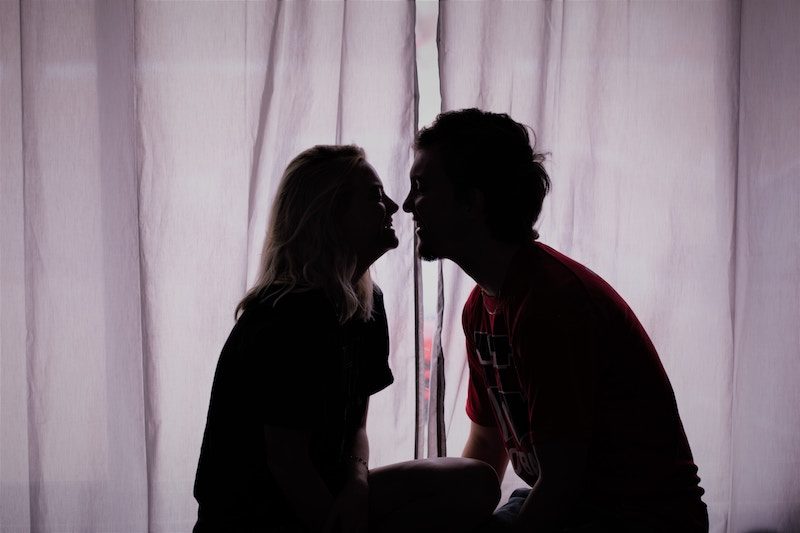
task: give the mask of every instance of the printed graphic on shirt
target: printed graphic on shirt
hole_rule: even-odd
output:
[[[507,335],[498,335],[477,331],[473,333],[476,350],[476,356],[481,365],[487,389],[487,394],[503,437],[514,471],[525,480],[538,477],[539,467],[533,451],[528,414],[528,405],[524,393],[521,389],[512,356],[512,349]]]

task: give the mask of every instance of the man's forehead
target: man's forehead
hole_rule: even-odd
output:
[[[410,173],[412,177],[422,174],[429,174],[430,172],[435,170],[438,164],[438,157],[434,150],[427,148],[417,149],[414,154],[415,158]]]

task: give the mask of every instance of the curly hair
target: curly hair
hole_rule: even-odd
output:
[[[453,184],[457,197],[464,198],[470,189],[476,189],[483,194],[486,212],[486,223],[493,237],[504,242],[528,242],[539,237],[533,226],[540,214],[544,198],[550,189],[550,179],[543,166],[545,154],[534,151],[535,135],[533,146],[525,126],[515,121],[506,114],[498,114],[472,108],[440,113],[431,126],[424,128],[417,134],[414,145],[416,150],[436,148],[441,156],[445,172]]]
[[[236,307],[236,317],[250,305],[268,296],[277,285],[277,300],[293,290],[323,289],[339,310],[339,321],[343,323],[354,316],[369,320],[373,310],[373,284],[368,270],[356,283],[352,281],[357,265],[356,254],[347,248],[341,234],[339,221],[348,201],[348,193],[353,173],[366,162],[363,149],[354,145],[317,145],[300,153],[288,165],[281,178],[273,204],[261,256],[258,276],[254,285]]]

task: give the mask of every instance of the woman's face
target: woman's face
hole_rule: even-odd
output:
[[[345,193],[347,198],[341,226],[343,237],[351,249],[355,251],[360,268],[366,269],[385,252],[398,246],[398,240],[392,225],[392,215],[398,211],[398,205],[387,196],[383,189],[382,183],[375,171],[368,163],[363,163],[351,176],[352,182]]]

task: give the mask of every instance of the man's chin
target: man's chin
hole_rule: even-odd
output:
[[[430,249],[420,242],[417,247],[417,252],[419,257],[424,261],[435,261],[442,258],[441,256]]]

